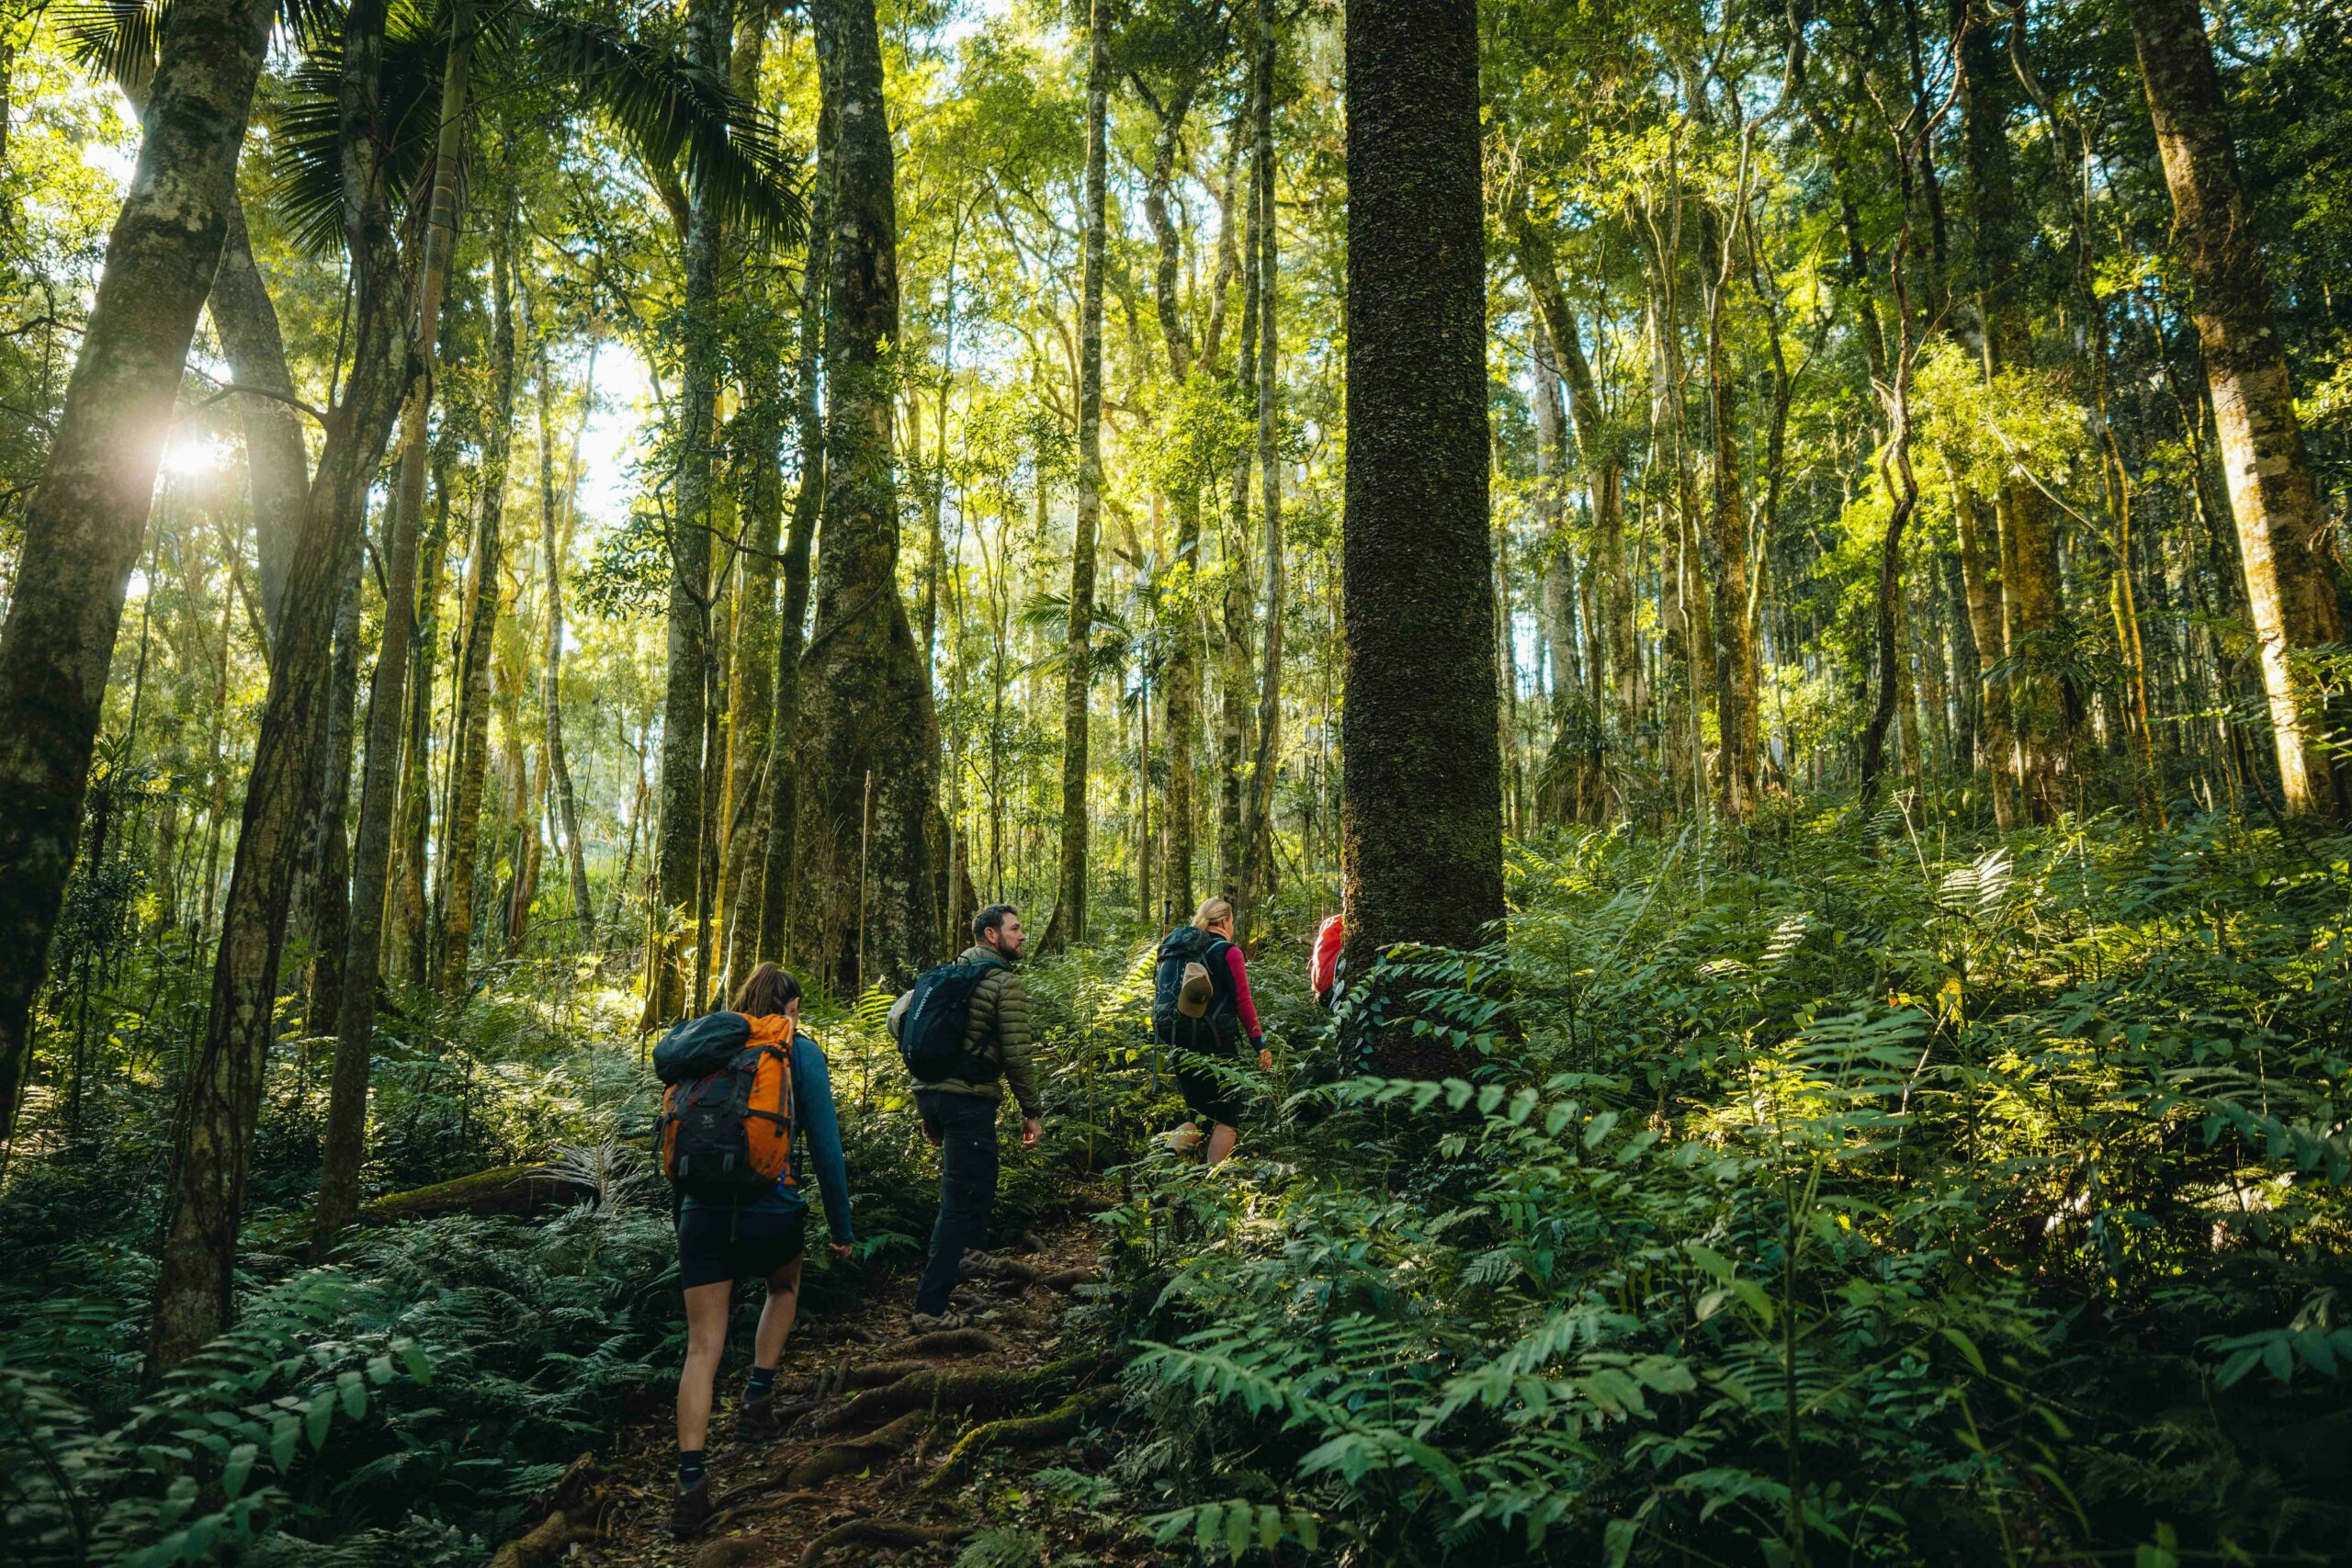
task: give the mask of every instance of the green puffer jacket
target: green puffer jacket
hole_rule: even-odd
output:
[[[967,1095],[1000,1103],[1008,1083],[1024,1116],[1040,1117],[1042,1112],[1031,1060],[1032,1027],[1026,989],[1017,973],[992,949],[975,944],[957,956],[958,964],[986,963],[992,966],[974,990],[967,1026],[966,1043],[967,1052],[1001,1062],[1003,1078],[976,1082],[955,1077],[921,1085],[923,1089]]]

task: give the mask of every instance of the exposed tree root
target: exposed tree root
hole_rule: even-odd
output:
[[[810,1541],[799,1559],[800,1568],[814,1568],[836,1547],[860,1545],[879,1549],[903,1548],[959,1540],[973,1531],[971,1525],[920,1526],[891,1521],[857,1520],[837,1527]]]
[[[975,1426],[957,1441],[936,1472],[924,1483],[922,1491],[938,1492],[955,1485],[984,1454],[1004,1449],[1038,1449],[1066,1441],[1079,1434],[1089,1416],[1110,1403],[1118,1393],[1114,1385],[1102,1384],[1081,1391],[1053,1410],[1035,1416],[1003,1419]]]
[[[594,1527],[575,1523],[563,1511],[558,1510],[527,1533],[505,1544],[490,1561],[490,1568],[544,1568],[560,1561],[574,1543],[594,1544],[604,1542],[607,1538]]]
[[[1100,1281],[1101,1276],[1096,1270],[1085,1269],[1071,1269],[1043,1276],[1035,1281],[1051,1292],[1065,1293],[1082,1284]]]
[[[798,1491],[815,1487],[836,1476],[851,1473],[893,1457],[913,1443],[930,1423],[929,1409],[915,1409],[864,1438],[830,1444],[802,1458],[784,1476],[785,1484]]]
[[[713,1517],[708,1527],[711,1531],[716,1532],[748,1519],[807,1504],[837,1504],[838,1500],[824,1492],[799,1490],[758,1498],[728,1507]],[[857,1505],[847,1505],[854,1511],[864,1511]],[[744,1488],[741,1492],[755,1493],[758,1488]]]
[[[936,1331],[906,1338],[888,1347],[896,1357],[943,1359],[968,1356],[1007,1354],[1010,1345],[1000,1337],[982,1329],[966,1328]]]
[[[1020,1408],[1100,1367],[1106,1356],[1097,1350],[1040,1367],[961,1371],[926,1371],[911,1374],[884,1387],[869,1390],[817,1420],[817,1431],[839,1431],[868,1426],[913,1409],[968,1409],[994,1414]]]

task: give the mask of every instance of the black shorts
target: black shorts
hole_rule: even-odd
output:
[[[681,1210],[677,1226],[682,1286],[686,1289],[725,1281],[763,1279],[803,1255],[806,1212],[786,1213],[699,1205]]]
[[[1239,1093],[1224,1075],[1230,1075],[1238,1066],[1238,1058],[1230,1055],[1194,1054],[1179,1050],[1175,1055],[1176,1083],[1188,1109],[1203,1122],[1238,1127],[1243,1116]]]

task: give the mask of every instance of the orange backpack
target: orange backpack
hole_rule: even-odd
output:
[[[779,1015],[752,1018],[719,1012],[680,1026],[655,1052],[656,1073],[667,1085],[655,1133],[663,1173],[683,1191],[701,1201],[733,1203],[757,1197],[780,1184],[792,1185],[790,1142],[793,1116],[789,1047],[795,1032],[791,1020]]]

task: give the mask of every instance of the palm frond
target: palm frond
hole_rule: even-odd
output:
[[[288,74],[288,88],[273,123],[272,147],[275,174],[271,197],[296,244],[315,254],[332,253],[345,243],[340,135],[340,93],[344,62],[339,34],[318,40]],[[447,47],[432,19],[412,4],[395,5],[388,20],[379,89],[383,111],[390,129],[388,173],[393,191],[414,194],[428,172],[438,127],[439,98]]]
[[[796,244],[806,236],[806,208],[794,175],[797,160],[774,126],[726,83],[663,49],[599,21],[553,11],[530,10],[516,13],[515,60],[500,64],[540,81],[567,83],[630,140],[649,164],[660,168],[682,168],[689,186],[716,202],[722,216],[779,245]]]

